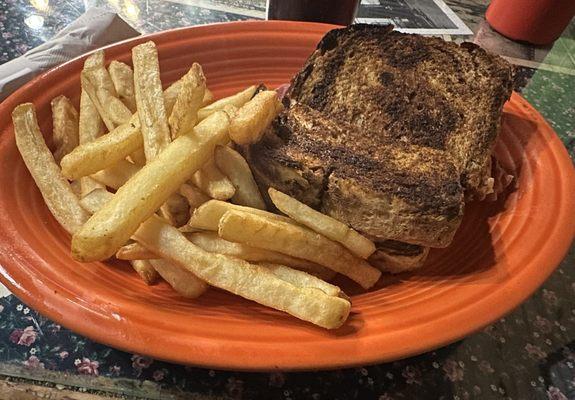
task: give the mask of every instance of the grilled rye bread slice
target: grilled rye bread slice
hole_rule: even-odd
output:
[[[364,132],[345,124],[326,118],[320,113],[304,105],[294,103],[273,122],[261,141],[244,150],[257,182],[265,194],[270,186],[280,190],[378,240],[392,239],[425,246],[444,247],[449,244],[461,220],[463,209],[463,191],[456,168],[443,151],[404,143],[390,143],[374,131]]]
[[[391,140],[415,144],[448,152],[461,176],[461,181],[470,196],[483,192],[490,176],[489,162],[493,145],[497,135],[502,107],[511,94],[512,84],[512,68],[507,62],[471,43],[459,45],[436,38],[394,32],[391,26],[359,25],[328,31],[293,82],[286,96],[290,100],[310,106],[326,117],[355,126],[363,132],[374,132]]]
[[[376,242],[376,251],[370,256],[368,260],[370,264],[386,272],[397,273],[414,270],[422,266],[426,260],[429,253],[430,248],[391,240],[387,240],[382,242]]]

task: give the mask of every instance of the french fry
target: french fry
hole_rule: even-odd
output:
[[[374,252],[376,248],[373,242],[345,224],[333,218],[319,212],[291,197],[273,188],[269,188],[268,192],[271,199],[275,206],[282,212],[301,224],[321,234],[334,241],[338,242],[348,249],[357,256],[366,259]]]
[[[153,284],[160,276],[166,280],[177,292],[188,298],[195,298],[202,294],[207,288],[207,284],[200,280],[190,272],[164,260],[158,259],[159,256],[148,250],[139,243],[135,242],[122,247],[116,254],[116,258],[129,260],[133,268],[142,278],[148,284]],[[93,212],[97,211],[110,201],[113,195],[105,190],[98,190],[91,193],[81,200],[83,206]],[[136,250],[141,252],[142,257],[138,258],[132,257],[126,258],[122,256],[122,251],[133,256]]]
[[[197,121],[197,112],[201,105],[205,89],[205,78],[199,64],[194,63],[186,75],[180,81],[180,90],[168,121],[172,140],[183,134],[191,132]],[[187,200],[174,192],[161,208],[160,214],[171,222],[174,226],[178,227],[184,225],[189,218],[189,206]],[[147,148],[145,140],[145,149]]]
[[[163,100],[158,58],[156,46],[153,42],[147,42],[132,49],[132,57],[134,68],[134,81],[136,100],[144,146],[145,160],[149,162],[156,158],[171,142],[170,130],[168,123],[166,108]],[[192,91],[198,88],[194,86],[194,78],[201,78],[195,75],[202,70],[197,64],[180,81],[180,89],[171,113],[176,112],[175,121],[177,128],[188,129],[187,133],[191,132],[196,119],[194,111],[186,108],[192,105],[186,97]],[[184,199],[175,194],[168,198],[167,203],[161,206],[161,215],[171,221],[174,225],[179,226],[185,224],[189,214],[188,204]],[[194,114],[191,120],[187,117],[186,110]],[[204,92],[200,92],[200,98],[196,101],[200,103]],[[190,122],[193,122],[192,126],[187,126]],[[179,131],[177,135],[181,135],[183,131]]]
[[[179,265],[163,259],[153,259],[148,261],[161,277],[177,292],[184,297],[192,299],[200,296],[208,289],[209,285],[197,277],[187,269],[184,268]]]
[[[328,329],[334,329],[339,327],[345,322],[350,311],[351,305],[349,301],[340,297],[331,296],[319,289],[306,287],[298,287],[278,277],[267,268],[238,259],[218,254],[206,252],[187,240],[184,235],[175,228],[164,222],[160,218],[154,217],[145,221],[134,234],[134,238],[154,252],[194,273],[198,277],[211,285],[264,305],[286,312],[298,318]]]
[[[190,208],[187,199],[183,196],[177,193],[172,193],[165,203],[161,206],[160,215],[169,221],[170,223],[176,227],[180,227],[186,224],[190,217]]]
[[[202,107],[204,107],[210,104],[214,101],[214,96],[212,92],[206,87],[204,94],[204,96],[202,102]]]
[[[215,161],[217,166],[232,183],[235,188],[235,193],[231,199],[234,203],[260,209],[265,210],[266,206],[247,162],[239,153],[227,146],[217,146],[215,153]]]
[[[76,179],[93,174],[101,170],[112,166],[118,162],[125,159],[128,155],[135,151],[143,145],[142,135],[140,133],[140,123],[136,114],[131,119],[129,123],[121,125],[112,132],[93,141],[83,144],[67,155],[61,160],[62,173],[69,179]]]
[[[129,110],[133,113],[137,111],[134,89],[133,69],[125,63],[113,60],[108,67],[108,71],[116,91],[119,98]]]
[[[230,137],[236,144],[245,145],[259,141],[266,129],[283,108],[283,107],[277,96],[277,91],[266,91],[258,93],[249,101],[242,106],[233,120],[230,126]]]
[[[82,261],[93,261],[106,259],[114,254],[130,237],[144,220],[148,218],[186,181],[210,158],[216,145],[226,143],[228,139],[229,116],[222,112],[215,114],[196,126],[192,133],[181,136],[174,141],[153,160],[147,164],[117,191],[112,200],[92,216],[72,238],[72,254],[75,259]]]
[[[79,137],[78,126],[79,128],[78,112],[67,97],[63,96],[58,96],[51,101],[53,124],[54,158],[57,163],[67,154],[79,145]]]
[[[220,220],[227,211],[243,211],[289,223],[296,223],[286,217],[282,216],[267,211],[233,204],[222,201],[214,200],[210,200],[196,209],[192,215],[188,224],[189,228],[193,230],[201,230],[218,231]],[[186,229],[182,229],[182,231],[186,231]]]
[[[83,70],[88,70],[92,71],[92,81],[96,88],[100,88],[104,90],[114,97],[117,97],[117,93],[115,87],[111,78],[108,72],[105,67],[105,52],[101,50],[96,52],[86,59]]]
[[[181,294],[187,297],[192,298],[198,297],[207,289],[207,285],[192,274],[192,273],[164,260],[157,259],[158,256],[144,248],[139,243],[135,242],[125,246],[116,253],[117,259],[122,259],[121,250],[125,248],[133,255],[134,251],[129,249],[137,248],[142,249],[146,252],[145,257],[133,258],[128,259],[133,268],[148,285],[155,283],[161,275],[173,288]],[[81,200],[83,206],[93,213],[102,208],[114,196],[105,190],[100,189],[94,191]]]
[[[307,275],[303,275],[284,266],[259,266],[233,257],[207,252],[192,243],[175,228],[156,216],[153,216],[141,224],[133,237],[141,245],[145,246],[151,253],[173,262],[191,272],[195,278],[211,285],[265,305],[287,312],[297,317],[328,329],[336,328],[342,325],[349,313],[351,305],[346,296],[336,287]],[[110,201],[112,195],[105,191],[93,191],[86,199],[90,208],[97,209]]]
[[[239,108],[249,101],[253,96],[256,90],[256,86],[250,86],[242,91],[235,94],[231,96],[218,100],[202,108],[198,112],[198,120],[200,121],[206,118],[214,112],[223,110],[226,106],[231,105]]]
[[[143,140],[140,128],[140,123],[138,113],[135,113],[128,123],[119,126],[109,133],[91,142],[80,146],[63,158],[61,163],[63,174],[69,179],[77,179],[83,176],[91,175],[96,172],[111,166],[129,156],[143,147]],[[167,112],[171,112],[179,92],[180,84],[178,80],[164,91],[164,101]]]
[[[105,128],[102,120],[97,110],[86,91],[82,89],[80,99],[79,124],[79,145],[85,144],[94,140],[103,134]],[[80,178],[81,194],[82,197],[96,189],[104,188],[104,186],[95,181],[89,176]],[[87,58],[84,63],[84,69],[104,66],[104,52],[100,50],[94,53]]]
[[[148,250],[140,244],[136,242],[127,245],[120,249],[116,254],[117,259],[128,259],[135,270],[147,284],[151,284],[155,282],[160,275],[165,280],[179,293],[188,298],[197,298],[207,290],[208,285],[197,277],[190,271],[178,265],[162,259],[158,259],[158,255]],[[94,212],[100,209],[113,198],[112,194],[104,190],[98,190],[89,194],[86,198],[82,199],[83,205]],[[137,248],[141,253],[145,252],[140,259],[126,258],[122,257],[122,251],[134,254],[133,248]]]
[[[105,128],[102,120],[97,110],[86,91],[82,89],[80,101],[79,124],[79,143],[80,145],[94,140],[103,134]],[[94,53],[87,58],[84,64],[84,68],[85,70],[98,67],[104,67],[104,52],[100,50]]]
[[[146,160],[144,151],[143,147],[142,147],[130,154],[129,159],[135,164],[139,166],[142,166],[146,164]]]
[[[90,54],[86,59],[84,62],[84,68],[88,69],[91,68],[103,66],[105,65],[105,54],[103,50],[97,50]]]
[[[219,200],[227,200],[233,197],[236,190],[234,186],[231,182],[216,166],[212,159],[210,160],[199,170],[195,173],[191,179],[191,182],[203,192],[212,198]]]
[[[188,183],[184,183],[184,184],[180,186],[179,193],[187,199],[189,205],[191,210],[194,210],[201,205],[210,200],[208,196],[204,194],[196,187]]]
[[[168,146],[171,140],[166,109],[163,99],[157,50],[154,42],[149,41],[132,48],[132,59],[134,67],[134,78],[135,96],[144,144],[144,149],[147,161],[151,161],[160,154],[160,152]]]
[[[81,184],[80,186],[80,181],[76,180],[70,182],[70,186],[73,192],[77,197],[81,197],[82,193]]]
[[[123,246],[116,252],[115,257],[121,260],[136,260],[140,259],[144,260],[149,259],[157,259],[158,256],[154,253],[150,251],[142,245],[136,242],[130,243]]]
[[[80,186],[79,190],[78,197],[82,197],[94,190],[99,189],[105,188],[105,186],[96,180],[89,176],[85,176],[87,177],[83,177],[78,181],[72,181],[71,184],[74,184],[74,182],[79,182]]]
[[[194,63],[187,74],[180,80],[182,81],[180,92],[168,120],[172,139],[191,131],[197,122],[197,114],[202,105],[206,88],[206,80],[200,65],[196,63]]]
[[[157,282],[161,274],[158,273],[153,265],[147,260],[129,260],[132,267],[138,274],[147,285],[151,285]]]
[[[86,210],[90,214],[94,214],[113,198],[114,195],[105,189],[96,189],[80,199],[80,203],[84,210]]]
[[[335,276],[335,272],[321,265],[273,251],[249,246],[243,243],[237,243],[228,241],[219,237],[216,233],[210,232],[196,232],[186,234],[186,237],[196,245],[207,251],[226,255],[239,258],[251,262],[265,262],[285,265],[291,268],[304,271],[325,280],[330,280]],[[125,250],[123,254],[136,254],[135,249],[130,249],[130,251]],[[135,255],[130,256],[135,257]]]
[[[321,290],[327,295],[345,298],[348,298],[339,287],[328,283],[321,279],[308,273],[282,265],[270,263],[263,263],[261,262],[257,264],[267,268],[276,276],[298,287],[305,288],[313,288]]]
[[[25,163],[41,193],[47,206],[58,222],[70,233],[76,232],[88,219],[89,215],[81,206],[78,199],[72,190],[68,181],[62,176],[61,172],[45,142],[39,128],[34,107],[30,102],[18,106],[13,110],[12,115],[16,144]]]
[[[121,160],[112,166],[98,172],[92,175],[93,179],[102,184],[116,190],[122,186],[142,168],[135,165],[126,160]]]
[[[324,266],[344,275],[361,285],[364,289],[368,289],[374,285],[381,275],[380,271],[370,265],[363,259],[353,256],[349,251],[339,244],[330,240],[319,234],[303,227],[242,211],[229,211],[220,219],[218,235],[225,239],[283,253],[291,256],[308,260]]]
[[[84,69],[81,74],[81,81],[82,89],[86,91],[94,105],[98,111],[108,130],[111,131],[120,125],[129,121],[132,116],[132,113],[117,96],[115,88],[108,72],[104,67],[95,67]]]

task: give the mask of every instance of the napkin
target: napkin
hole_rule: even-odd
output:
[[[105,45],[140,35],[141,34],[129,25],[115,13],[101,8],[90,8],[76,20],[59,32],[51,39],[45,43],[29,51],[23,55],[0,66],[0,102],[21,86],[42,72],[85,53]]]

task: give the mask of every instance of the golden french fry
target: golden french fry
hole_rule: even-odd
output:
[[[320,278],[326,280],[330,280],[335,276],[335,272],[327,268],[309,261],[293,257],[277,252],[255,247],[249,246],[243,243],[237,243],[228,241],[219,237],[216,233],[210,232],[196,232],[186,234],[189,240],[204,250],[239,258],[251,262],[265,262],[285,265],[289,267],[307,272]],[[129,252],[125,249],[124,254],[130,254],[130,256],[136,258],[136,249],[132,248]]]
[[[186,198],[190,206],[191,210],[194,210],[201,205],[211,199],[208,196],[204,194],[196,187],[188,183],[184,183],[184,184],[180,186],[179,193]]]
[[[156,255],[147,251],[150,256],[148,257],[133,257],[127,258],[130,262],[130,264],[146,284],[150,285],[156,282],[159,278],[159,274],[150,263],[144,261],[148,259],[157,258]],[[110,201],[113,196],[113,194],[104,189],[96,189],[81,198],[80,202],[83,208],[91,214],[93,214],[99,210],[106,202]],[[132,243],[123,247],[136,246],[142,247],[139,243]],[[117,259],[126,259],[121,257],[116,254]],[[130,250],[130,254],[134,255],[134,252]]]
[[[120,188],[123,185],[142,168],[133,164],[126,160],[120,160],[114,165],[103,170],[99,171],[91,176],[95,180],[100,183],[116,190]]]
[[[102,120],[96,108],[90,99],[88,93],[82,89],[80,99],[79,124],[79,144],[81,145],[93,141],[104,133],[105,128]],[[104,188],[104,186],[95,181],[90,177],[80,177],[81,197],[96,189]],[[87,58],[84,63],[84,69],[104,66],[104,52],[100,50],[94,53]]]
[[[108,72],[105,67],[105,56],[104,52],[100,50],[96,52],[86,59],[83,70],[88,70],[92,71],[92,78],[91,80],[97,88],[101,88],[110,93],[113,97],[117,97],[117,93],[114,86],[113,82]]]
[[[340,327],[348,316],[351,305],[348,300],[333,296],[329,296],[321,290],[313,288],[299,288],[276,276],[268,269],[231,257],[206,252],[189,241],[175,228],[157,216],[153,216],[141,224],[132,238],[146,247],[153,253],[184,267],[198,278],[215,287],[223,289],[265,305],[287,312],[299,318],[329,329]],[[90,198],[87,205],[96,208],[105,206],[113,195],[105,190],[97,190],[89,194]]]
[[[105,186],[96,180],[91,177],[87,176],[86,177],[82,177],[79,181],[72,181],[71,184],[74,184],[74,182],[79,182],[80,186],[80,189],[78,194],[76,194],[80,197],[82,197],[86,195],[92,191],[97,189],[101,189],[105,188]]]
[[[283,107],[277,96],[277,91],[263,91],[258,93],[249,101],[242,106],[233,120],[230,126],[230,137],[236,144],[245,145],[256,142],[260,140],[265,130],[279,113]]]
[[[58,222],[70,233],[74,233],[85,223],[89,216],[80,204],[78,199],[72,190],[68,181],[62,176],[61,172],[45,142],[39,128],[34,107],[30,102],[18,106],[13,110],[12,115],[16,144],[23,159],[42,195],[46,204]]]
[[[108,67],[108,71],[116,91],[119,98],[129,110],[133,113],[137,111],[134,89],[133,69],[125,63],[113,60]]]
[[[147,285],[151,285],[157,282],[161,274],[158,273],[153,265],[147,260],[129,260],[132,267],[138,274]]]
[[[149,259],[156,259],[158,256],[150,252],[146,249],[145,251],[149,256],[138,258],[132,257],[128,259],[132,267],[144,281],[146,284],[150,285],[154,283],[159,279],[160,275],[170,283],[175,288],[171,281],[172,278],[181,277],[181,285],[187,284],[191,285],[190,289],[183,294],[192,294],[195,292],[200,294],[206,289],[200,290],[204,284],[195,277],[189,277],[190,273],[184,274],[176,272],[171,272],[170,264],[165,266],[161,265],[157,268]],[[97,211],[105,205],[114,196],[104,189],[97,189],[82,199],[81,202],[83,207],[93,213]],[[144,249],[139,243],[135,242],[124,246],[125,249],[130,249],[136,246],[140,249]],[[117,259],[122,259],[121,252],[121,248],[116,255]],[[133,250],[127,250],[133,255]],[[183,289],[183,287],[178,287],[178,289]]]
[[[328,283],[321,279],[308,273],[282,265],[270,263],[257,263],[267,268],[278,277],[298,287],[305,288],[313,288],[318,289],[330,296],[340,297],[348,299],[348,298],[339,287]]]
[[[117,96],[115,88],[108,72],[104,67],[95,67],[84,69],[81,74],[81,81],[82,89],[86,91],[94,105],[98,111],[108,130],[111,131],[118,126],[129,121],[132,116],[132,113]]]
[[[235,188],[235,193],[231,199],[234,203],[264,210],[266,209],[265,203],[261,195],[248,164],[244,158],[236,151],[227,146],[217,146],[215,153],[215,161],[217,166],[226,177],[231,181]]]
[[[190,217],[190,208],[187,199],[183,196],[177,193],[172,193],[166,201],[161,207],[160,211],[160,215],[169,221],[169,222],[176,227],[180,227],[186,224]]]
[[[214,95],[206,86],[202,103],[202,107],[204,107],[210,104],[214,101]]]
[[[158,256],[139,243],[135,242],[123,246],[116,252],[115,257],[121,260],[136,260],[143,259],[141,260],[152,259],[157,259]]]
[[[79,144],[91,142],[103,134],[104,130],[103,122],[97,110],[86,91],[82,89],[80,101],[79,124]],[[83,65],[85,70],[98,67],[104,67],[104,51],[99,50],[88,57]]]
[[[113,165],[119,161],[124,159],[143,147],[143,140],[140,128],[140,124],[138,113],[135,113],[128,123],[119,126],[111,132],[91,142],[79,146],[73,151],[62,159],[61,165],[64,176],[70,179],[75,179],[92,174]],[[171,112],[179,92],[180,84],[178,80],[164,91],[164,101],[167,111]]]
[[[231,119],[233,119],[237,113],[238,109],[236,106],[232,105],[227,105],[223,107],[221,111],[225,112],[230,118]],[[228,144],[229,145],[231,144],[231,140]]]
[[[143,145],[142,135],[140,133],[140,123],[136,114],[132,118],[129,123],[121,125],[112,132],[93,141],[83,144],[67,155],[61,160],[62,173],[69,179],[77,179],[81,177],[93,174],[101,170],[112,166],[118,162],[125,159],[129,154],[135,151]]]
[[[165,259],[170,260],[185,268],[212,286],[225,290],[245,298],[290,314],[298,318],[328,329],[338,328],[345,322],[350,311],[351,305],[349,301],[340,297],[331,296],[319,289],[307,287],[298,287],[278,277],[267,268],[238,259],[218,254],[206,252],[189,241],[175,228],[155,216],[145,221],[134,234],[134,238],[154,252],[160,255]]]
[[[222,112],[215,114],[196,126],[192,133],[181,136],[174,141],[153,160],[147,164],[117,191],[112,200],[90,218],[82,228],[72,238],[72,256],[81,261],[93,261],[106,259],[114,254],[129,238],[143,221],[148,218],[186,181],[210,158],[216,145],[226,143],[228,139],[229,116]]]
[[[82,193],[82,189],[81,186],[80,181],[76,180],[70,182],[70,186],[74,194],[78,197],[80,197]]]
[[[80,203],[83,208],[90,214],[94,214],[108,202],[112,199],[114,195],[105,189],[96,189],[80,199]]]
[[[190,228],[194,229],[214,231],[218,232],[219,222],[220,220],[226,212],[235,210],[240,211],[249,212],[266,217],[289,223],[296,223],[286,217],[262,210],[233,204],[222,201],[214,200],[210,200],[196,209],[192,215],[188,224]]]
[[[307,228],[243,211],[229,211],[220,219],[218,235],[225,239],[279,252],[292,256],[308,260],[324,266],[350,278],[366,289],[372,287],[377,281],[381,275],[380,271],[370,265],[364,260],[353,255],[342,246]]]
[[[117,259],[128,259],[133,267],[146,283],[150,284],[156,281],[159,276],[165,279],[177,292],[186,297],[190,298],[194,298],[198,297],[207,290],[208,285],[197,277],[191,272],[177,265],[162,259],[158,259],[158,255],[148,250],[140,244],[136,242],[122,247],[116,254]],[[96,211],[104,206],[114,195],[104,190],[100,190],[89,194],[83,201],[86,201],[86,207]],[[123,253],[131,256],[135,255],[134,250],[141,253],[141,258],[128,257],[128,258],[123,257]]]
[[[161,277],[177,292],[181,295],[187,298],[196,298],[202,295],[208,288],[208,284],[200,279],[187,269],[179,265],[163,259],[153,259],[148,261]]]
[[[69,99],[65,96],[58,96],[51,101],[53,125],[54,158],[57,163],[67,154],[79,145],[79,135],[78,130],[79,126],[78,113]]]
[[[191,131],[197,122],[197,115],[198,111],[202,106],[206,85],[206,80],[200,65],[196,63],[194,63],[187,74],[180,80],[182,81],[180,92],[168,120],[172,139]]]
[[[183,134],[191,132],[197,121],[197,112],[201,105],[205,89],[205,78],[199,64],[194,63],[186,75],[180,81],[180,90],[172,111],[168,120],[172,140]],[[174,226],[178,227],[184,225],[189,218],[189,206],[187,200],[183,197],[177,194],[173,194],[161,208],[160,214],[169,220]]]
[[[164,149],[168,146],[171,140],[166,109],[163,99],[162,93],[162,84],[160,78],[159,64],[157,50],[154,42],[149,41],[132,48],[132,59],[134,67],[134,83],[137,107],[141,126],[141,130],[144,142],[144,149],[147,161],[153,160]]]
[[[91,176],[85,176],[87,177],[83,177],[78,181],[71,181],[71,183],[78,182],[80,183],[80,186],[79,197],[82,197],[86,195],[92,191],[96,189],[101,189],[105,188],[105,185],[92,178]]]
[[[136,242],[123,246],[116,254],[116,258],[129,260],[133,268],[142,278],[148,284],[152,284],[161,276],[179,293],[188,298],[195,298],[202,294],[208,288],[206,284],[190,272],[177,265],[171,263],[164,260],[159,260],[158,255],[148,250],[140,244]],[[106,203],[110,201],[113,195],[105,190],[96,190],[81,200],[83,206],[92,212],[95,212],[102,208]],[[133,257],[137,251],[142,257],[137,258]]]
[[[233,197],[236,189],[230,181],[216,166],[212,159],[210,160],[199,170],[195,173],[191,179],[191,182],[203,192],[212,198],[220,200],[227,200]]]
[[[275,206],[282,212],[301,224],[321,234],[334,241],[338,242],[359,257],[366,259],[374,252],[376,248],[373,242],[345,224],[333,218],[319,212],[291,197],[273,188],[269,188],[268,192],[271,199]]]
[[[84,62],[84,68],[88,69],[89,68],[104,66],[105,64],[105,54],[103,50],[96,50],[88,56]]]
[[[135,164],[139,166],[142,166],[146,164],[146,160],[144,151],[143,147],[142,147],[130,154],[129,159]]]
[[[230,104],[236,107],[241,107],[252,98],[256,90],[256,86],[250,86],[244,90],[233,95],[216,101],[202,108],[198,112],[198,120],[202,120],[217,111],[220,111]]]

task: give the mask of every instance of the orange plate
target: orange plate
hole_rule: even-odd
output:
[[[518,175],[518,189],[504,201],[470,205],[456,238],[450,248],[433,252],[425,268],[415,273],[385,278],[374,291],[362,294],[346,281],[343,288],[353,294],[353,314],[340,330],[329,332],[270,309],[214,289],[193,302],[179,297],[165,283],[148,288],[126,264],[76,263],[69,255],[70,238],[51,216],[16,149],[9,113],[19,103],[30,101],[36,105],[43,132],[51,132],[50,99],[63,93],[78,102],[80,73],[84,56],[50,71],[25,86],[0,105],[0,247],[1,281],[21,299],[48,317],[85,336],[117,348],[175,362],[218,368],[249,370],[334,368],[388,361],[420,353],[450,343],[494,321],[521,303],[545,280],[563,258],[575,233],[575,176],[570,158],[555,133],[537,112],[516,93],[506,107],[497,152],[503,163]],[[175,80],[195,61],[202,63],[211,89],[219,96],[228,95],[248,85],[263,82],[273,88],[287,81],[296,73],[330,25],[284,22],[241,22],[173,30],[119,43],[107,48],[107,58],[130,62],[130,47],[149,39],[157,42],[164,84]]]

